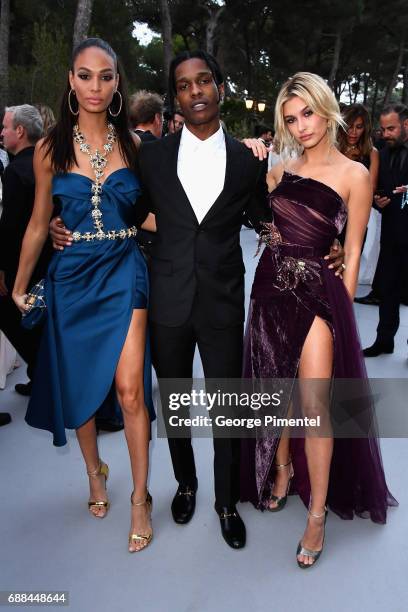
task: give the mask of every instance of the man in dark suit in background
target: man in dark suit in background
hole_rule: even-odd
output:
[[[0,222],[0,328],[28,365],[27,371],[30,381],[32,377],[41,330],[37,329],[26,331],[21,326],[21,315],[11,297],[18,266],[21,247],[26,228],[30,219],[33,208],[35,192],[35,184],[33,168],[34,144],[42,137],[43,124],[39,111],[33,106],[27,104],[6,108],[3,120],[2,133],[5,149],[14,156],[4,172],[2,202],[3,210]],[[43,277],[51,254],[49,243],[44,249],[33,275],[30,286]],[[16,385],[15,390],[24,395],[30,395],[31,382]]]
[[[375,201],[382,214],[381,229],[381,244],[376,276],[376,290],[379,294],[379,321],[377,329],[377,337],[373,345],[363,350],[366,357],[374,357],[384,353],[392,353],[394,349],[394,338],[399,326],[399,308],[402,288],[406,285],[408,274],[408,204],[403,206],[403,186],[408,184],[408,108],[401,104],[394,104],[387,107],[381,112],[380,123],[384,138],[387,146],[380,151],[380,161],[378,187],[383,193],[375,196]]]
[[[162,98],[156,93],[140,90],[131,96],[130,101],[130,121],[133,129],[143,142],[153,141],[162,136],[163,122],[163,110],[164,106]]]
[[[164,104],[162,99],[158,94],[150,92],[144,90],[140,90],[131,96],[130,103],[130,121],[134,131],[139,137],[142,143],[153,142],[162,137],[163,123],[163,114]],[[154,241],[154,233],[144,230],[139,230],[136,239],[146,257],[148,257]]]

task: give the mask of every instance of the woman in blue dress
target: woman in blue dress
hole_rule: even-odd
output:
[[[123,414],[134,488],[131,498],[131,527],[129,537],[129,553],[141,550],[151,542],[151,497],[147,490],[150,421],[154,416],[151,394],[151,370],[147,331],[148,276],[145,261],[134,239],[140,189],[137,173],[137,156],[140,139],[129,131],[125,97],[114,51],[102,39],[87,39],[76,47],[58,122],[47,137],[37,144],[34,159],[36,190],[34,210],[25,235],[13,295],[15,302],[23,313],[27,310],[27,285],[48,233],[48,227],[55,205],[73,235],[72,248],[55,253],[45,281],[45,294],[48,312],[38,360],[38,365],[26,419],[31,426],[52,431],[56,447],[66,444],[65,428],[75,428],[89,478],[90,494],[88,506],[93,517],[104,518],[109,508],[106,486],[108,467],[99,457],[94,414],[104,402],[119,401]],[[150,215],[142,226],[154,231],[154,218]]]

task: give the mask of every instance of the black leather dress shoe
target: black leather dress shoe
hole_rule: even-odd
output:
[[[11,421],[11,415],[8,413],[0,413],[0,427],[9,424]]]
[[[377,305],[377,307],[380,303],[380,299],[375,295],[373,291],[372,291],[367,295],[362,297],[358,297],[354,298],[354,302],[357,303],[367,305]]]
[[[220,520],[222,535],[229,546],[235,549],[239,549],[244,547],[246,542],[246,529],[244,523],[239,515],[235,506],[231,506],[219,507],[215,506],[215,509],[219,516]]]
[[[95,423],[98,434],[100,432],[98,431],[115,432],[120,431],[124,429],[124,423],[119,421],[113,420],[103,419],[96,417],[95,419]]]
[[[32,385],[31,381],[25,384],[21,383],[16,384],[15,387],[15,391],[21,395],[29,397],[31,394],[32,389]]]
[[[193,516],[196,504],[196,489],[186,485],[179,485],[176,493],[173,499],[171,506],[172,515],[175,522],[179,524],[187,524]]]
[[[363,350],[364,357],[376,357],[382,354],[390,354],[394,352],[394,343],[383,343],[376,340],[373,345]]]

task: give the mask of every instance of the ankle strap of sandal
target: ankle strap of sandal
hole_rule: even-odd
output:
[[[151,497],[149,492],[147,490],[146,497],[143,501],[139,502],[134,502],[133,499],[133,493],[135,492],[132,492],[130,499],[132,505],[135,506],[142,506],[146,504],[150,504],[151,502]]]
[[[283,468],[288,466],[292,463],[292,459],[290,458],[289,462],[285,464],[276,464],[275,462],[275,468],[278,469],[283,469]]]
[[[310,508],[311,506],[311,502],[309,503],[308,514],[314,518],[322,518],[327,513],[328,509],[327,505],[324,506],[324,511],[320,514],[316,514],[311,512]]]
[[[88,471],[87,469],[87,475],[92,477],[93,476],[97,476],[100,474],[102,463],[103,463],[101,459],[99,459],[99,463],[97,468],[94,470]]]

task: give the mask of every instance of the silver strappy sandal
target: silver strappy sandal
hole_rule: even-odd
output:
[[[270,512],[276,512],[280,511],[285,507],[287,500],[291,484],[294,474],[293,468],[287,485],[286,494],[283,496],[276,496],[271,493],[270,500],[278,504],[274,507],[270,507],[268,503],[267,510]],[[275,468],[278,470],[281,470],[288,466],[293,462],[291,458],[288,463],[284,464],[275,464]]]
[[[298,566],[302,569],[306,569],[311,567],[315,565],[321,554],[323,550],[325,535],[324,531],[323,537],[322,548],[317,551],[305,548],[300,541],[297,548],[296,554],[297,562]],[[310,511],[310,503],[309,505],[308,514],[314,518],[320,518],[325,516],[324,524],[323,526],[325,531],[325,526],[327,518],[328,510],[327,506],[324,507],[324,512],[320,514],[315,514]],[[298,560],[298,555],[310,556],[315,560],[310,564],[306,564]]]

